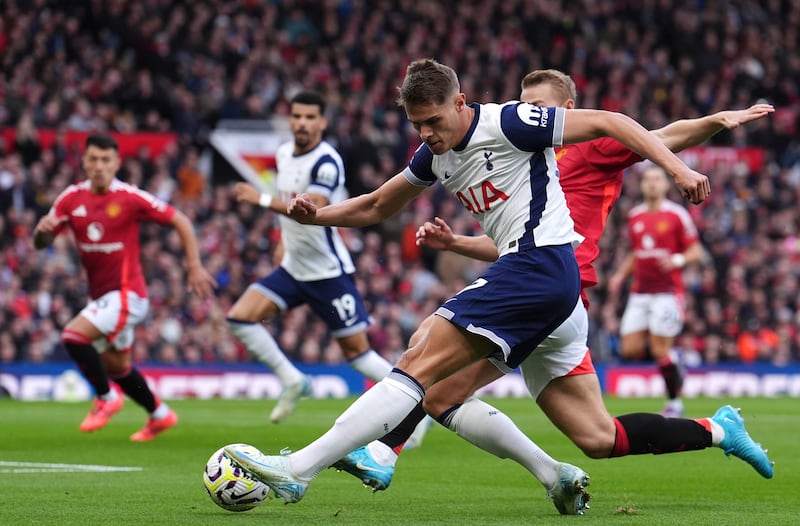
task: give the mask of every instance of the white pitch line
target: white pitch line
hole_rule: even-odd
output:
[[[53,463],[22,462],[14,461],[0,461],[0,473],[50,473],[57,472],[61,473],[76,472],[89,472],[93,473],[102,472],[122,472],[143,471],[141,467],[112,466],[100,465],[73,464]]]

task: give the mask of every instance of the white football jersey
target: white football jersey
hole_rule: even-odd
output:
[[[281,214],[279,218],[285,250],[281,265],[290,275],[299,281],[316,281],[353,273],[355,269],[352,259],[336,228],[301,224]],[[299,193],[310,193],[324,195],[330,203],[336,203],[346,197],[344,168],[340,155],[329,143],[322,141],[315,149],[295,157],[293,142],[283,143],[276,152],[277,175],[276,186],[279,198],[287,203]]]
[[[413,185],[431,185],[438,180],[455,195],[465,208],[478,220],[486,234],[493,239],[501,255],[518,251],[520,246],[530,245],[537,246],[571,244],[576,247],[583,238],[575,231],[558,178],[558,171],[553,146],[561,146],[564,122],[564,108],[545,108],[514,101],[503,104],[470,104],[476,110],[473,122],[461,144],[441,155],[434,155],[425,143],[419,147],[403,173],[407,180]]]

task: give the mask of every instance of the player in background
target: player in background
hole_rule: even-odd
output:
[[[638,453],[652,448],[639,437],[616,432],[618,424],[605,411],[594,374],[568,374],[586,368],[586,311],[579,299],[580,280],[573,248],[582,237],[575,233],[559,182],[553,147],[610,135],[668,169],[685,196],[696,203],[704,200],[710,191],[707,178],[689,169],[656,138],[624,115],[604,111],[543,108],[520,102],[500,104],[467,104],[453,69],[431,60],[416,60],[409,65],[398,99],[424,142],[404,170],[371,193],[318,209],[302,194],[291,201],[288,213],[299,221],[318,225],[367,226],[391,216],[436,181],[442,182],[477,219],[496,247],[499,256],[481,277],[441,305],[421,340],[403,355],[391,373],[351,405],[324,435],[297,452],[272,457],[232,445],[225,448],[227,455],[268,485],[287,502],[299,502],[313,478],[353,449],[397,426],[423,400],[426,390],[465,367],[488,358],[506,371],[519,365],[530,373],[528,386],[532,393],[555,387],[563,395],[545,412],[566,432],[586,416],[590,426],[600,424],[604,441],[586,447],[597,455]],[[700,449],[716,444],[741,443],[761,456],[757,465],[771,476],[771,466],[763,451],[752,442],[738,419],[727,408],[714,418],[695,421],[675,420],[682,429],[683,449]],[[554,331],[574,344],[532,353]],[[626,417],[650,434],[663,432],[662,427],[637,414]],[[600,415],[592,414],[599,405]]]
[[[261,193],[251,185],[239,183],[233,188],[237,201],[258,205],[280,214],[282,257],[280,266],[270,274],[251,285],[228,311],[227,321],[231,331],[257,359],[272,369],[283,385],[283,390],[270,416],[272,423],[278,423],[291,414],[299,398],[311,394],[311,380],[297,369],[285,355],[263,324],[264,320],[305,303],[324,320],[351,366],[365,376],[378,382],[391,371],[392,365],[371,348],[366,331],[369,324],[369,317],[352,275],[355,270],[351,257],[336,228],[300,224],[286,215],[288,201],[297,194],[306,193],[314,204],[319,207],[338,202],[343,197],[345,176],[341,158],[337,151],[322,138],[327,123],[324,98],[319,93],[304,91],[291,98],[289,124],[294,140],[280,145],[276,153],[277,174],[276,181],[277,197]]]
[[[67,351],[96,393],[92,409],[80,426],[81,431],[90,432],[103,428],[123,404],[123,396],[109,384],[109,377],[133,400],[150,414],[146,425],[129,438],[134,441],[148,441],[177,424],[177,415],[151,391],[141,373],[133,366],[131,351],[135,326],[145,319],[149,303],[140,261],[140,223],[150,221],[174,227],[181,239],[186,253],[189,290],[204,298],[211,296],[216,283],[203,266],[199,257],[197,241],[190,221],[184,214],[150,194],[115,178],[121,164],[117,144],[111,136],[101,133],[87,136],[82,162],[88,180],[68,186],[56,199],[48,215],[41,218],[33,232],[34,245],[38,250],[48,247],[59,233],[67,229],[73,232],[81,262],[86,271],[91,299],[84,309],[66,325],[62,333],[62,341]]]
[[[629,275],[633,275],[633,282],[627,304],[620,323],[621,355],[625,360],[642,359],[647,346],[664,379],[668,399],[662,415],[672,417],[682,417],[684,409],[680,396],[683,379],[682,371],[672,352],[674,340],[682,330],[684,313],[682,268],[686,265],[700,263],[704,254],[695,225],[685,207],[667,199],[670,184],[664,171],[659,166],[648,166],[641,175],[641,189],[644,202],[631,209],[627,220],[631,251],[621,266],[609,279],[608,287],[611,294],[618,295],[622,284]]]
[[[473,397],[474,391],[496,379],[503,373],[487,362],[468,367],[434,386],[425,395],[425,409],[470,442],[502,458],[511,458],[530,470],[548,490],[560,512],[574,513],[580,510],[582,502],[579,492],[553,490],[550,466],[558,465],[526,437],[502,412]],[[556,149],[561,183],[576,229],[585,239],[575,252],[579,264],[583,302],[589,304],[584,291],[598,283],[592,264],[599,253],[598,244],[609,213],[621,192],[624,168],[639,162],[642,158],[617,141],[605,137]],[[388,435],[354,451],[333,465],[354,475],[374,489],[385,489],[391,482],[394,464],[405,440],[415,425],[420,412],[416,411]],[[758,104],[745,110],[720,112],[703,118],[679,121],[652,132],[669,148],[676,151],[701,143],[723,129],[736,127],[767,115],[774,110],[770,105]],[[557,70],[537,70],[526,75],[522,82],[521,100],[543,106],[557,106],[573,110],[577,94],[574,84],[568,76]],[[440,250],[451,250],[489,262],[497,259],[498,251],[487,235],[476,237],[454,235],[446,223],[437,217],[434,223],[427,223],[418,229],[418,243]],[[573,434],[567,433],[587,455],[595,457],[608,456],[601,451],[593,451],[591,444],[596,441],[601,444],[607,435],[602,429],[571,427]],[[411,345],[420,340],[431,321],[430,317],[411,338]],[[558,390],[545,387],[540,404]],[[605,414],[605,409],[594,405],[595,410]],[[604,421],[599,416],[589,422]],[[576,498],[571,503],[568,499],[570,494]]]

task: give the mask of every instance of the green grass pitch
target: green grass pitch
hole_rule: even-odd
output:
[[[523,430],[556,458],[582,466],[591,476],[591,508],[585,517],[561,517],[546,498],[544,489],[519,465],[487,455],[438,425],[430,431],[422,448],[403,453],[390,489],[374,494],[348,474],[327,470],[317,478],[300,504],[286,505],[272,498],[251,512],[231,513],[215,506],[204,492],[201,479],[203,465],[214,450],[227,443],[246,442],[272,453],[286,447],[298,449],[327,429],[349,400],[302,400],[295,414],[279,426],[267,423],[273,401],[186,400],[171,403],[180,416],[180,425],[151,443],[130,443],[127,437],[143,424],[145,414],[130,401],[105,429],[88,435],[78,432],[78,425],[90,404],[34,403],[0,400],[0,524],[104,525],[145,524],[163,525],[248,524],[314,525],[492,524],[693,525],[791,525],[800,523],[799,405],[797,399],[745,399],[732,401],[742,408],[750,434],[765,444],[776,463],[774,480],[765,480],[741,460],[725,457],[719,449],[660,456],[640,456],[609,460],[588,460],[548,422],[531,400],[490,400],[513,418]],[[16,472],[3,461],[141,467],[141,472]],[[608,399],[611,414],[660,409],[661,400]],[[712,399],[688,399],[686,411],[695,416],[710,416],[723,401]]]

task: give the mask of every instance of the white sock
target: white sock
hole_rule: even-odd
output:
[[[557,481],[557,462],[534,443],[518,428],[508,416],[490,405],[476,398],[470,398],[448,416],[447,427],[469,442],[500,458],[510,458],[529,470],[543,485],[546,489],[550,489]]]
[[[725,437],[725,433],[723,428],[716,422],[710,418],[708,419],[711,429],[712,440],[712,445],[718,446]]]
[[[169,413],[169,407],[165,402],[161,402],[158,406],[150,415],[153,419],[161,419],[166,417]]]
[[[372,457],[378,464],[386,466],[393,466],[397,463],[398,456],[391,447],[378,440],[374,440],[365,446],[369,451]]]
[[[423,398],[425,392],[418,384],[403,373],[392,372],[355,401],[348,409],[337,418],[332,428],[315,441],[304,448],[290,455],[290,467],[298,477],[310,480],[320,472],[358,447],[381,437],[394,428],[406,417]]]
[[[117,390],[113,387],[111,387],[108,392],[104,394],[99,396],[98,398],[103,400],[106,401],[114,401],[118,398],[119,394]]]
[[[386,377],[391,371],[393,366],[374,350],[370,349],[353,359],[349,361],[351,367],[363,375],[375,381],[379,381]]]
[[[257,358],[260,362],[268,366],[281,381],[284,386],[299,383],[304,376],[291,362],[280,349],[276,341],[261,323],[245,322],[228,318],[228,324],[232,333],[241,341],[251,354]]]

